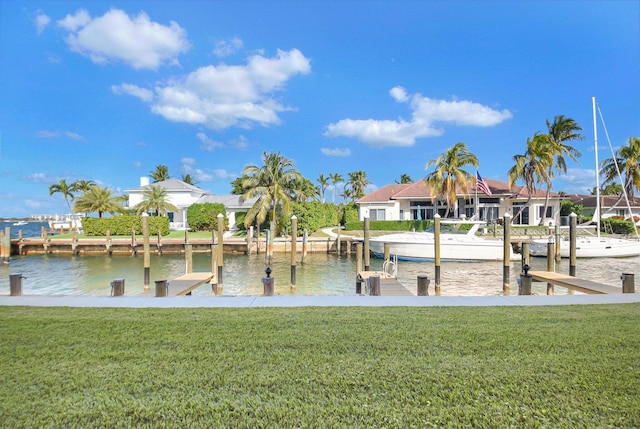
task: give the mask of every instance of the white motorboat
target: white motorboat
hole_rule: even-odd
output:
[[[23,226],[28,224],[28,222],[26,221],[19,221],[12,224],[14,226]]]
[[[55,215],[50,217],[48,221],[50,230],[54,232],[71,231],[73,230],[78,231],[82,231],[82,218],[85,216],[82,214],[69,214],[67,215]]]
[[[580,236],[576,237],[576,258],[582,258],[613,257],[630,257],[640,255],[640,240],[632,240],[614,237],[600,237],[600,191],[597,134],[596,107],[595,97],[592,98],[593,116],[595,157],[596,175],[596,208],[592,222],[596,223],[597,236]],[[547,256],[547,245],[550,240],[544,239],[532,240],[530,244],[530,255],[535,256]],[[562,237],[560,245],[560,256],[566,258],[570,257],[570,242],[568,237]]]
[[[504,249],[503,240],[487,239],[474,235],[481,224],[475,223],[467,233],[454,233],[446,232],[440,234],[440,260],[475,261],[503,261]],[[405,232],[391,234],[370,238],[369,242],[371,252],[377,257],[383,258],[385,242],[390,244],[390,254],[396,256],[400,260],[409,260],[422,261],[435,259],[435,234],[429,230],[424,232]],[[509,245],[510,259],[514,260],[519,258]]]

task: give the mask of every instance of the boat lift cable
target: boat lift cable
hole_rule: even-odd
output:
[[[617,160],[616,156],[611,143],[603,116],[599,106],[597,106],[597,110],[602,124],[605,135],[607,139],[612,156],[616,169],[620,183],[622,187],[622,191],[627,205],[627,208],[631,217],[631,222],[633,226],[636,238],[640,238],[636,224],[630,204],[627,192],[623,182],[621,172]],[[599,174],[599,165],[598,167],[597,174]]]

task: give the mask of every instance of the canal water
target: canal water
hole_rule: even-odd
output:
[[[144,283],[143,257],[139,252],[138,256],[114,255],[85,255],[81,256],[61,255],[43,255],[13,256],[9,264],[0,265],[0,295],[9,295],[9,275],[23,274],[23,295],[110,295],[110,281],[124,277],[126,295],[142,294]],[[293,291],[290,286],[291,268],[291,254],[276,253],[270,266],[275,282],[275,293],[281,295],[355,295],[355,257],[320,253],[308,254],[303,264],[298,256],[296,275],[296,287]],[[503,294],[502,281],[502,262],[445,262],[441,263],[441,296],[486,296]],[[250,256],[229,254],[224,256],[223,281],[223,295],[259,295],[263,293],[262,281],[267,265],[263,254]],[[577,276],[618,287],[622,285],[620,274],[627,273],[640,274],[640,257],[612,259],[578,259]],[[168,255],[158,256],[151,254],[150,276],[152,289],[156,280],[170,280],[185,273],[186,263],[183,255]],[[398,280],[415,294],[418,275],[426,275],[431,279],[430,294],[434,294],[434,262],[398,261]],[[197,254],[193,255],[193,271],[211,271],[211,254]],[[518,291],[517,281],[521,270],[521,262],[511,262],[510,295],[516,295]],[[533,270],[546,270],[546,258],[532,258],[531,265]],[[533,293],[546,294],[546,284],[533,283]],[[194,291],[194,295],[211,294],[211,287],[204,285]],[[371,258],[371,270],[382,270],[381,259]],[[28,227],[36,232],[24,236],[38,236],[41,223],[30,223]],[[556,271],[568,274],[568,260],[563,259]],[[567,294],[567,289],[556,287],[555,294]]]

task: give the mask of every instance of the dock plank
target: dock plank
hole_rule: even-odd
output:
[[[401,283],[396,279],[398,278],[387,277],[386,273],[379,271],[362,271],[358,273],[358,280],[363,283],[373,276],[380,276],[380,296],[413,296],[414,294],[410,291]]]
[[[559,273],[546,271],[529,271],[528,273],[532,276],[532,280],[535,281],[551,283],[559,286],[589,294],[617,294],[622,293],[622,287],[618,288],[608,285]]]
[[[210,272],[192,272],[181,276],[174,279],[169,282],[169,296],[184,296],[191,292],[198,287],[210,281],[214,276],[214,274]]]

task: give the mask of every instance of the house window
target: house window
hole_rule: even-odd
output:
[[[400,209],[399,216],[399,220],[404,220],[404,210],[402,209]]]
[[[544,206],[539,206],[538,213],[539,218],[551,218],[552,216],[552,207],[550,206],[547,207],[546,215],[544,216],[543,217],[544,211]]]
[[[385,209],[370,209],[370,220],[385,220]]]

